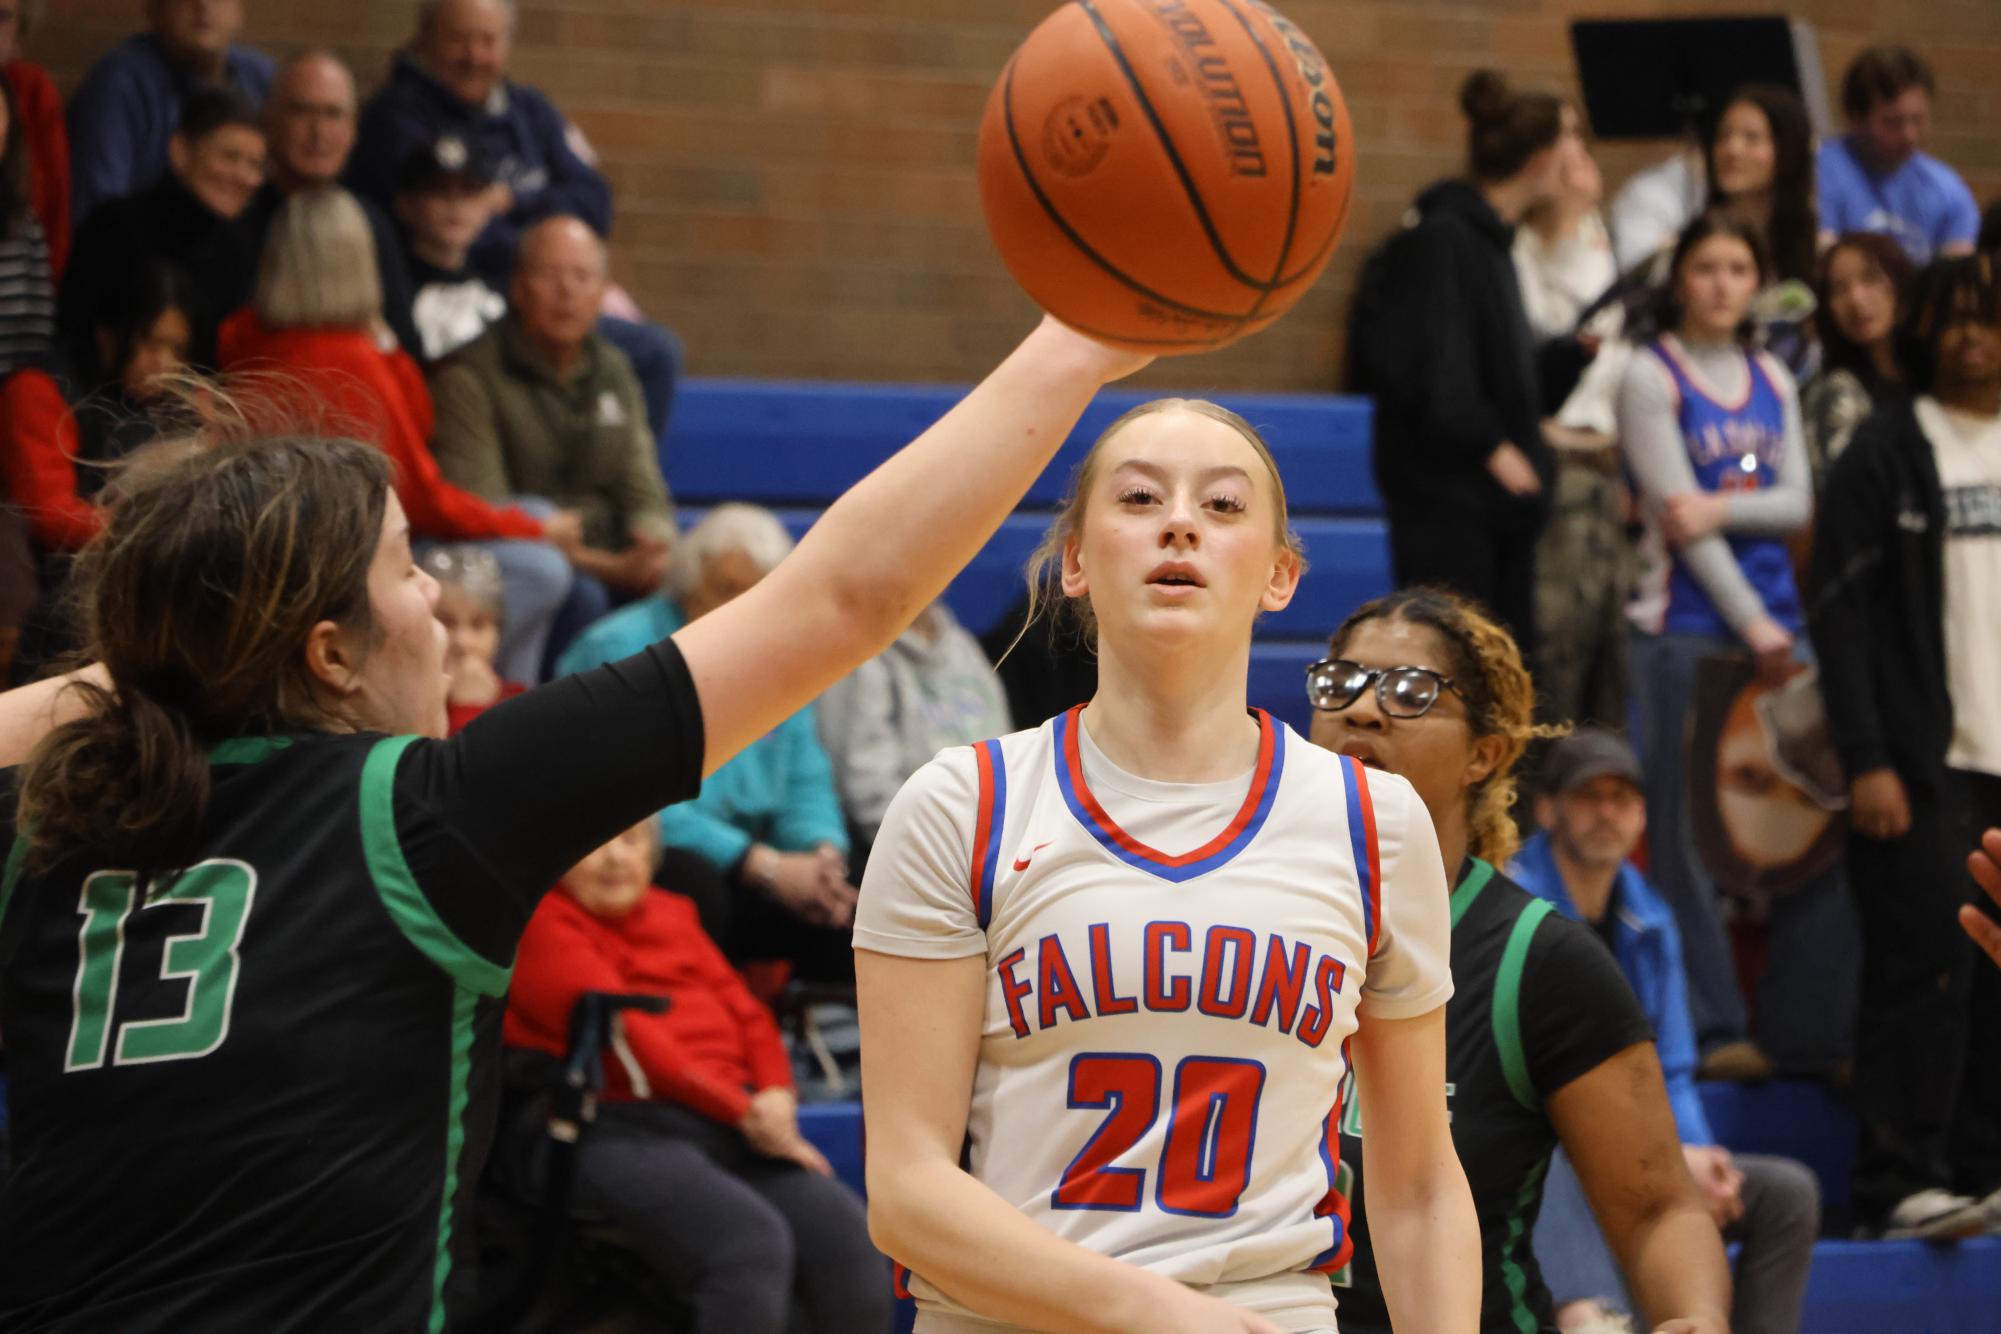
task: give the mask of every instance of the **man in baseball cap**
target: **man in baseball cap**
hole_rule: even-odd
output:
[[[1646,829],[1641,765],[1630,746],[1617,734],[1589,727],[1559,741],[1549,752],[1536,808],[1541,830],[1525,846],[1507,873],[1526,889],[1595,928],[1613,952],[1656,1032],[1656,1044],[1687,1165],[1726,1240],[1741,1243],[1731,1327],[1744,1330],[1796,1330],[1820,1214],[1818,1184],[1808,1168],[1790,1159],[1734,1154],[1716,1142],[1696,1089],[1696,1050],[1675,916],[1628,858]],[[1561,1163],[1551,1173],[1534,1242],[1562,1319],[1567,1305],[1633,1308],[1573,1172]],[[1770,1061],[1747,1043],[1743,1074],[1770,1073]]]
[[[506,300],[470,266],[471,249],[500,204],[495,188],[496,175],[477,143],[465,136],[444,133],[412,150],[397,171],[394,210],[403,230],[414,287],[413,320],[421,341],[423,361],[434,362],[475,339],[506,312]]]

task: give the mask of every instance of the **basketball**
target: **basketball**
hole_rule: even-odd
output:
[[[985,220],[1005,265],[1034,301],[1065,323],[1112,345],[1154,353],[1186,353],[1218,347],[1271,324],[1305,292],[1329,261],[1347,216],[1354,174],[1354,147],[1348,111],[1326,60],[1301,30],[1260,0],[1071,0],[1036,27],[1006,65],[986,105],[978,146],[978,175]]]

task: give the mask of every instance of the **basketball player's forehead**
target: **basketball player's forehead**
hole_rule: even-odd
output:
[[[1255,487],[1260,496],[1271,497],[1274,483],[1270,468],[1240,431],[1226,422],[1195,412],[1171,408],[1135,418],[1101,446],[1098,475],[1108,478],[1138,471],[1192,475],[1232,477]]]
[[[1448,676],[1452,674],[1446,646],[1438,631],[1429,626],[1398,618],[1379,617],[1361,623],[1350,631],[1339,656],[1366,667],[1412,666],[1426,668]]]

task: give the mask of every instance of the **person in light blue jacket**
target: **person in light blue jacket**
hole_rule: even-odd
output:
[[[796,713],[705,779],[698,797],[660,812],[658,821],[665,850],[660,882],[697,900],[706,928],[734,961],[788,959],[802,977],[852,977],[848,935],[856,892],[848,877],[848,833],[830,761],[819,740],[812,706]],[[793,544],[777,517],[762,507],[729,503],[712,509],[676,546],[662,595],[633,602],[590,625],[559,657],[555,675],[567,675],[624,658],[707,613],[751,587],[782,560]]]
[[[1696,1087],[1696,1045],[1675,915],[1628,858],[1646,828],[1640,762],[1626,742],[1609,731],[1587,727],[1552,746],[1536,808],[1541,830],[1526,843],[1506,873],[1525,889],[1596,930],[1614,955],[1655,1030],[1657,1050],[1687,1164],[1726,1240],[1742,1244],[1736,1267],[1731,1329],[1741,1334],[1796,1332],[1819,1221],[1819,1185],[1805,1165],[1780,1157],[1734,1154],[1716,1142]],[[1574,1172],[1559,1153],[1552,1164],[1535,1236],[1535,1254],[1554,1295],[1560,1327],[1596,1314],[1593,1308],[1633,1308]]]

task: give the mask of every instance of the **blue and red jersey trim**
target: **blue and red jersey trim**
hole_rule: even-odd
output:
[[[978,785],[978,793],[971,865],[970,891],[979,926],[983,931],[989,926],[992,912],[993,895],[1005,818],[1007,787],[1004,757],[999,740],[987,740],[974,745]]]
[[[1060,791],[1073,816],[1109,852],[1131,866],[1174,883],[1183,883],[1225,865],[1251,843],[1269,815],[1282,775],[1284,759],[1284,733],[1263,709],[1250,710],[1259,723],[1260,737],[1255,769],[1243,804],[1224,830],[1201,847],[1173,856],[1148,846],[1119,826],[1090,791],[1083,771],[1079,738],[1081,705],[1054,718],[1055,742],[1054,768]]]
[[[1311,1271],[1326,1274],[1336,1273],[1350,1262],[1354,1248],[1350,1230],[1351,1204],[1338,1187],[1338,1169],[1340,1158],[1339,1130],[1343,1112],[1343,1098],[1352,1081],[1345,1076],[1337,1088],[1335,1100],[1324,1121],[1319,1150],[1327,1181],[1327,1192],[1314,1210],[1314,1217],[1331,1221],[1333,1231],[1330,1246],[1314,1257],[1308,1267]],[[1350,1071],[1348,1042],[1344,1040],[1342,1050],[1344,1068]]]
[[[1341,756],[1351,850],[1361,891],[1364,933],[1369,957],[1373,958],[1378,949],[1381,919],[1379,846],[1372,797],[1363,766],[1353,757]]]

